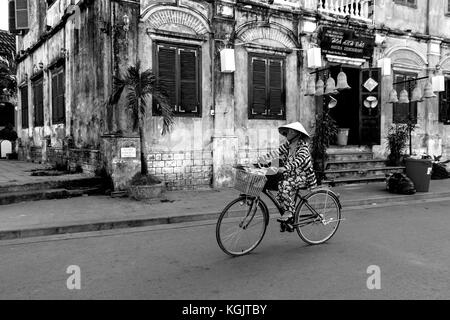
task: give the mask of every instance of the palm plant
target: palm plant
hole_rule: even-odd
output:
[[[406,124],[393,124],[389,129],[387,137],[387,144],[389,152],[388,159],[388,163],[391,165],[398,166],[401,164],[401,160],[404,150],[407,146],[408,137],[410,134],[410,126]]]
[[[325,163],[328,158],[327,149],[336,138],[337,136],[338,130],[336,122],[329,114],[329,110],[325,110],[316,116],[316,128],[315,133],[312,139],[311,154],[313,161],[314,170],[316,171],[319,184],[324,177]]]
[[[134,127],[139,129],[140,147],[141,175],[145,178],[148,174],[147,153],[145,131],[144,133],[146,115],[149,101],[151,103],[151,96],[159,104],[163,121],[162,136],[171,131],[174,123],[172,109],[169,103],[168,97],[158,83],[156,75],[149,69],[142,72],[139,60],[136,65],[128,67],[126,73],[118,77],[114,77],[114,89],[107,103],[111,106],[116,105],[124,92],[126,95],[126,100],[125,107],[131,110],[134,117]]]

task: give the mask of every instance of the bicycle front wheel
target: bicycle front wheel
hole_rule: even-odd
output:
[[[223,251],[229,255],[234,256],[241,256],[249,253],[259,245],[265,234],[267,226],[268,220],[267,214],[263,205],[260,200],[243,196],[236,199],[226,206],[220,215],[216,227],[216,236],[218,244]]]
[[[321,244],[329,240],[336,232],[341,220],[341,210],[337,199],[331,195],[327,190],[318,190],[308,194],[297,208],[294,219],[297,232],[301,239],[307,243],[313,245]]]

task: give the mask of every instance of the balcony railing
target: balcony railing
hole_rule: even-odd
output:
[[[332,14],[340,16],[349,16],[350,18],[368,21],[372,19],[373,13],[373,0],[274,0],[273,4],[275,5],[288,6],[296,8],[302,8],[319,11],[328,14]],[[267,3],[269,0],[263,0],[261,1]]]

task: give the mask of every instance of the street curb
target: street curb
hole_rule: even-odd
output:
[[[174,215],[163,217],[152,217],[144,216],[127,219],[121,219],[105,221],[86,221],[72,224],[39,226],[15,230],[8,230],[0,231],[0,240],[10,240],[35,237],[75,233],[101,231],[117,229],[143,227],[168,224],[174,224],[217,219],[220,211],[212,212],[184,215]],[[408,201],[413,201],[428,200],[442,198],[446,198],[450,199],[450,192],[443,192],[441,193],[417,193],[413,195],[396,195],[388,197],[376,197],[365,199],[358,199],[342,201],[343,209],[378,204],[393,204]],[[269,210],[276,209],[272,206],[269,206]]]

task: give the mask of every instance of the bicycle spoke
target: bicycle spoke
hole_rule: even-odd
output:
[[[262,239],[266,230],[265,216],[261,204],[259,204],[259,200],[244,201],[237,199],[228,205],[219,218],[219,219],[216,229],[216,236],[218,243],[222,250],[231,255],[240,255],[248,253],[256,247]]]
[[[331,238],[336,231],[340,221],[340,209],[336,200],[325,190],[320,190],[318,191],[314,191],[306,197],[306,201],[299,206],[296,212],[296,221],[297,231],[300,237],[306,242],[310,244],[319,244],[324,242]]]

